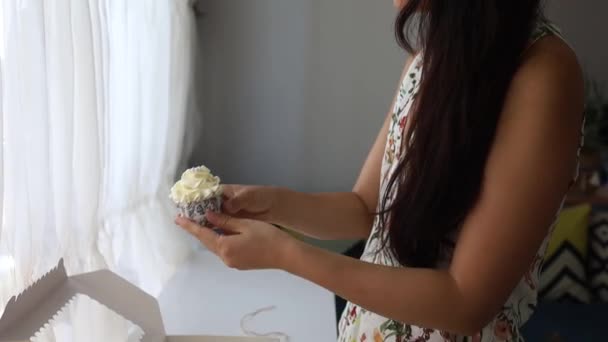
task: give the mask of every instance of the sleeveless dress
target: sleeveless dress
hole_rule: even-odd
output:
[[[428,341],[432,342],[457,341],[485,342],[506,341],[524,341],[518,330],[531,316],[536,306],[540,271],[548,241],[556,222],[548,228],[548,233],[527,273],[521,279],[497,316],[475,336],[456,336],[446,332],[409,325],[383,317],[352,303],[347,304],[338,326],[339,342],[381,342],[417,342]],[[380,197],[385,192],[387,184],[403,152],[401,149],[407,115],[418,92],[422,74],[423,54],[418,54],[412,62],[400,86],[390,123],[381,171]],[[402,267],[387,249],[379,250],[381,232],[378,219],[376,218],[361,260],[372,263],[396,267]],[[561,37],[560,31],[548,21],[539,20],[532,34],[529,45],[533,44],[543,37],[550,35]],[[451,252],[445,259],[439,263],[447,268],[451,259]],[[578,168],[574,170],[572,184],[577,179]]]

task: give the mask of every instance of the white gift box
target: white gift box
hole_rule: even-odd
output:
[[[45,342],[50,341],[65,342],[82,340],[93,341],[97,339],[109,339],[125,341],[164,342],[280,342],[273,338],[213,336],[167,336],[164,327],[157,300],[109,270],[97,271],[68,277],[61,259],[58,266],[18,296],[11,298],[0,321],[0,342]],[[101,337],[97,335],[106,333],[111,335]],[[96,336],[82,336],[87,334]]]

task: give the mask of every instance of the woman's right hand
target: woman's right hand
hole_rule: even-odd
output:
[[[269,222],[273,220],[274,209],[276,209],[277,198],[280,189],[276,187],[264,186],[228,185],[223,186],[224,197],[223,210],[230,215],[237,217],[246,218]]]

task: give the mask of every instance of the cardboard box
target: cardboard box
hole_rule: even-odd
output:
[[[200,336],[166,336],[159,306],[155,298],[149,295],[109,270],[99,271],[68,277],[61,259],[58,266],[18,296],[11,298],[0,321],[0,342],[27,342],[57,313],[73,298],[79,294],[85,295],[96,301],[140,327],[145,332],[141,342],[278,342],[278,339],[268,338],[238,337]]]

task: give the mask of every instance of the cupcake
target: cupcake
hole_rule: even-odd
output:
[[[185,217],[197,223],[202,226],[207,226],[208,222],[205,217],[206,210],[220,212],[222,201],[222,190],[219,177],[213,175],[207,167],[203,166],[199,166],[185,171],[182,175],[180,180],[175,183],[170,192],[170,197],[176,205],[179,210],[181,216]]]

